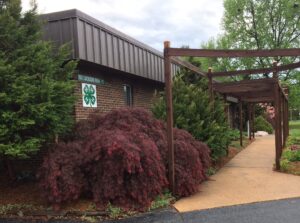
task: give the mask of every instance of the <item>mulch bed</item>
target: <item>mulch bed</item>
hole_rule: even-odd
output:
[[[98,216],[102,216],[102,219],[108,219],[108,214],[103,210],[98,211],[95,208],[94,202],[90,199],[81,199],[77,201],[70,202],[62,206],[59,212],[53,211],[52,207],[46,201],[42,196],[37,182],[23,182],[11,183],[6,175],[2,173],[0,176],[0,190],[1,194],[0,199],[0,217],[8,217],[6,218],[16,217],[26,219],[42,219],[46,220],[58,217],[69,218],[80,220],[82,220],[81,216],[89,217]],[[234,147],[229,147],[228,154],[227,156],[214,163],[213,162],[213,167],[217,170],[221,168],[242,150]],[[5,215],[1,215],[1,207],[12,204],[17,208],[10,212],[8,211]],[[21,214],[17,209],[19,206],[22,210]],[[251,143],[253,141],[246,143],[245,147]],[[27,205],[23,210],[22,205]],[[300,162],[299,165],[300,168]]]
[[[21,182],[11,183],[6,175],[2,174],[0,177],[0,190],[1,194],[0,199],[0,217],[11,217],[16,216],[26,218],[26,216],[30,216],[34,218],[47,218],[47,219],[60,216],[67,217],[78,217],[83,215],[86,216],[107,216],[107,213],[104,211],[96,211],[94,208],[94,201],[87,199],[82,199],[62,205],[60,211],[53,211],[51,205],[47,203],[45,199],[41,196],[41,192],[37,182]],[[10,210],[5,211],[4,209],[10,206]],[[5,212],[5,215],[1,214],[1,212]]]

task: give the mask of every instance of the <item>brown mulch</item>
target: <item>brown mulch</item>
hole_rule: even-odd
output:
[[[45,198],[43,197],[37,182],[27,182],[11,183],[6,175],[0,172],[0,207],[6,205],[10,204],[19,205],[31,205],[36,208],[42,212],[46,210],[52,211],[51,205],[47,203]],[[94,207],[94,203],[92,199],[80,199],[80,200],[67,203],[62,206],[60,210],[62,212],[66,212],[75,211],[84,212],[88,211],[92,212],[95,211]],[[240,152],[244,149],[229,147],[227,156],[213,163],[213,167],[217,170],[221,168]],[[300,163],[299,161],[298,166],[299,173],[300,171]],[[252,142],[248,142],[245,147],[251,143]]]
[[[31,182],[11,183],[8,178],[8,177],[2,174],[0,177],[0,206],[11,204],[18,204],[22,205],[23,204],[30,205],[41,208],[51,209],[51,205],[49,205],[43,197],[37,182]],[[93,201],[88,199],[80,199],[79,201],[67,203],[61,207],[61,211],[68,211],[72,210],[85,211],[90,209],[93,205]]]
[[[0,199],[0,205],[26,203],[26,204],[43,206],[46,205],[46,204],[40,195],[40,191],[36,182],[17,183],[11,183],[7,176],[3,175],[0,175],[0,190],[1,194]]]

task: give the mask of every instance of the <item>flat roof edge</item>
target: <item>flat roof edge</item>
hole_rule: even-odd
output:
[[[146,50],[158,56],[163,57],[163,53],[137,40],[118,30],[96,19],[77,9],[69,9],[71,10],[67,10],[49,13],[43,14],[40,15],[42,19],[49,21],[61,20],[71,18],[78,18],[85,21],[85,22],[90,23],[103,29],[112,34],[117,36],[122,39],[128,42]]]

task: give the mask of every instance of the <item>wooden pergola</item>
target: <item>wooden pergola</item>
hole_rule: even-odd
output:
[[[273,103],[275,110],[275,160],[276,170],[280,170],[280,160],[281,154],[289,134],[288,119],[288,102],[287,91],[281,85],[278,79],[278,72],[298,68],[300,67],[300,62],[296,63],[279,66],[274,62],[272,67],[267,68],[220,72],[213,72],[210,67],[207,73],[202,72],[199,68],[187,62],[180,61],[177,57],[184,56],[202,57],[227,58],[254,57],[295,57],[300,56],[300,49],[285,49],[263,50],[218,50],[198,49],[176,48],[171,48],[169,40],[164,43],[165,86],[167,109],[167,128],[168,150],[168,168],[170,187],[171,191],[175,191],[174,145],[173,138],[173,113],[172,90],[172,85],[171,62],[176,63],[190,70],[195,73],[208,78],[209,82],[209,93],[212,101],[214,98],[214,93],[216,92],[225,96],[231,96],[239,100],[240,136],[240,142],[242,146],[242,102],[248,103],[248,109],[250,128],[250,140],[254,135],[254,103]],[[213,80],[214,77],[258,74],[266,73],[273,73],[273,78],[267,78],[221,83]]]

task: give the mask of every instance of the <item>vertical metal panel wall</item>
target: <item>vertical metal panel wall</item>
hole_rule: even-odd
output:
[[[72,57],[74,58],[78,58],[78,53],[77,55],[78,50],[77,41],[76,42],[77,34],[77,23],[76,18],[66,18],[64,19],[52,21],[47,22],[43,27],[44,35],[44,39],[47,40],[54,42],[56,46],[60,46],[64,44],[70,44],[70,48],[72,49]]]
[[[112,28],[89,16],[77,10],[70,10],[42,15],[42,16],[47,22],[45,25],[45,38],[54,41],[58,45],[70,42],[73,50],[73,57],[76,58],[92,62],[118,70],[130,73],[149,79],[155,80],[160,82],[164,82],[164,70],[163,57],[162,53]],[[178,71],[179,67],[173,64],[172,70],[175,74]]]
[[[164,81],[163,68],[163,57],[144,48],[102,28],[79,18],[77,21],[78,23],[78,42],[79,50],[78,54],[80,59],[89,61],[106,66],[119,70],[162,82]]]

